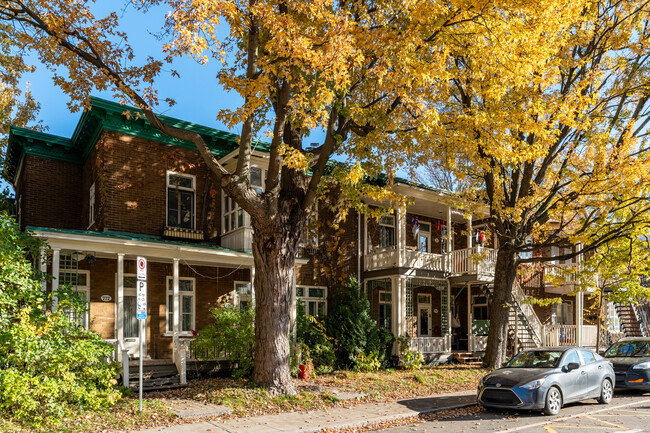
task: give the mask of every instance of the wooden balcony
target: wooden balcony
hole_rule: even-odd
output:
[[[565,295],[574,290],[575,285],[579,284],[578,277],[578,263],[569,263],[567,264],[545,264],[544,267],[544,276],[543,274],[544,287],[545,292],[555,294]]]
[[[446,254],[440,254],[417,251],[406,248],[401,250],[396,247],[375,250],[364,255],[364,263],[366,271],[403,267],[447,273],[453,275],[463,275],[472,274],[493,277],[496,260],[497,250],[477,246],[469,249],[455,250]]]

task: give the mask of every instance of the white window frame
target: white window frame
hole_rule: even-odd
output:
[[[519,253],[520,260],[521,259],[528,259],[532,258],[533,254],[532,250],[528,251],[523,251]],[[531,236],[527,236],[525,240],[525,246],[528,247],[532,245],[532,238]]]
[[[195,330],[196,322],[196,279],[193,277],[179,277],[179,307],[182,310],[182,300],[183,296],[191,296],[192,300],[192,314],[190,330],[182,330],[182,311],[179,314],[179,330],[178,335],[192,336],[191,330]],[[166,290],[165,303],[166,307],[165,316],[166,321],[165,330],[165,335],[173,335],[173,297],[174,293],[173,288],[173,276],[166,276]],[[187,280],[192,281],[192,291],[180,290],[180,281]],[[169,297],[172,296],[172,305],[169,304]]]
[[[429,253],[432,252],[431,237],[431,223],[427,222],[419,222],[419,227],[417,241],[417,250],[420,252],[425,252]],[[427,247],[426,251],[422,251],[420,247],[420,238],[427,238]],[[428,231],[423,231],[423,226],[428,226]]]
[[[241,302],[243,301],[248,303],[248,307],[251,308],[253,307],[252,285],[250,281],[234,281],[234,305],[241,309]],[[243,294],[238,291],[238,286],[246,285],[248,288],[248,292]]]
[[[69,269],[60,269],[58,279],[59,277],[59,287],[65,283],[61,283],[61,274],[68,273],[75,274],[79,275],[82,274],[86,276],[86,285],[82,286],[78,285],[73,285],[73,289],[77,292],[83,292],[87,303],[88,307],[85,312],[83,317],[81,319],[81,324],[85,329],[89,329],[90,295],[90,271],[85,270]],[[71,321],[75,320],[77,319],[72,316],[72,312],[66,312],[70,317]]]
[[[302,301],[304,305],[304,313],[309,316],[309,307],[310,303],[316,303],[315,307],[317,314],[315,317],[320,317],[318,314],[318,304],[321,303],[323,304],[323,316],[327,316],[327,303],[328,289],[326,286],[300,285],[296,285],[296,299]],[[324,293],[323,297],[309,297],[309,289],[323,289]],[[303,289],[303,296],[298,296],[298,289]]]
[[[472,309],[472,320],[489,320],[487,319],[477,319],[475,316],[475,307],[485,307],[486,311],[486,317],[489,313],[488,306],[488,300],[487,295],[480,294],[478,295],[472,295],[472,301],[471,299]],[[478,303],[476,298],[485,298],[485,302]]]
[[[95,220],[95,183],[93,182],[89,188],[89,215],[88,213],[89,219],[88,228],[89,228],[94,224]]]
[[[171,226],[169,222],[169,188],[175,188],[184,191],[192,191],[194,198],[193,198],[192,221],[191,230],[196,230],[196,213],[197,195],[197,191],[196,176],[191,174],[175,172],[173,171],[166,171],[166,183],[165,194],[166,202],[165,215],[166,227],[181,227],[179,226]],[[170,176],[174,176],[190,178],[192,179],[192,184],[193,188],[182,187],[177,185],[170,184]]]
[[[378,325],[384,329],[387,329],[388,331],[392,331],[392,323],[393,319],[392,314],[392,291],[388,290],[378,290],[378,303],[379,307],[378,316],[379,321]],[[380,311],[382,305],[386,305],[385,310],[389,313],[390,320],[387,328],[386,326],[382,326],[381,321],[381,316]],[[382,295],[388,295],[389,300],[382,299]]]
[[[607,330],[611,332],[621,332],[621,321],[615,306],[614,302],[607,302]]]
[[[386,214],[379,218],[378,224],[379,230],[378,229],[379,235],[379,249],[383,250],[384,249],[388,249],[396,247],[396,222],[395,215],[391,214]],[[392,228],[392,238],[389,243],[392,245],[382,245],[382,227]],[[391,223],[387,222],[389,220],[393,221]]]
[[[222,190],[222,199],[221,203],[222,207],[221,218],[221,224],[223,235],[246,227],[250,227],[250,218],[247,212],[243,211],[237,203]],[[257,190],[259,193],[265,190],[266,177],[269,171],[259,166],[251,166],[251,171],[254,169],[260,170],[261,181],[261,185],[255,185],[251,183],[251,187]],[[242,217],[240,225],[239,216],[240,212]],[[249,179],[252,181],[249,172]],[[232,221],[235,221],[234,227]]]

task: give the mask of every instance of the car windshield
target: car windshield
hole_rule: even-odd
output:
[[[522,352],[515,356],[507,363],[506,367],[511,368],[553,368],[557,366],[562,355],[563,351],[528,351]]]
[[[650,356],[650,341],[624,341],[615,343],[609,348],[605,354],[605,357],[646,357]]]

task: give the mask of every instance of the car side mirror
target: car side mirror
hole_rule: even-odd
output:
[[[567,371],[571,372],[570,371],[578,369],[580,365],[578,365],[580,364],[575,362],[571,362],[567,364]]]

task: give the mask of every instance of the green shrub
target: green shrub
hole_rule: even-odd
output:
[[[423,356],[420,352],[410,349],[410,338],[405,336],[398,337],[398,341],[400,348],[400,366],[405,369],[412,370],[420,369],[422,367],[424,360]]]
[[[297,326],[297,341],[302,344],[302,358],[308,353],[315,370],[319,374],[331,373],[334,370],[335,362],[334,346],[335,340],[327,335],[325,326],[323,321],[305,313],[303,303],[299,302],[297,306],[297,316],[296,320]]]
[[[370,354],[366,355],[362,353],[358,354],[355,360],[355,371],[368,372],[376,372],[380,370],[381,364],[378,358],[378,354],[375,352],[370,352]]]
[[[53,298],[40,290],[42,275],[36,272],[25,256],[30,253],[35,258],[42,244],[27,234],[21,233],[13,220],[4,213],[0,213],[0,414],[21,423],[33,425],[58,424],[61,419],[76,409],[96,409],[110,405],[120,397],[120,392],[115,388],[117,372],[115,364],[106,362],[113,351],[113,346],[103,341],[99,335],[78,325],[71,317],[83,314],[88,305],[69,287],[63,287],[54,293],[58,300],[58,306],[51,313],[47,308]]]
[[[234,371],[234,377],[245,377],[251,374],[253,367],[253,353],[255,333],[254,328],[254,310],[250,308],[240,308],[228,303],[224,303],[211,308],[210,315],[214,322],[202,329],[191,343],[191,349],[199,359],[213,359],[224,355],[237,367]]]
[[[337,340],[336,353],[337,362],[340,367],[347,368],[354,366],[358,355],[376,352],[380,364],[386,364],[394,339],[392,334],[388,331],[379,327],[375,319],[371,316],[370,305],[369,301],[361,291],[358,281],[353,276],[346,285],[344,289],[339,291],[332,301],[327,318],[327,334]]]

